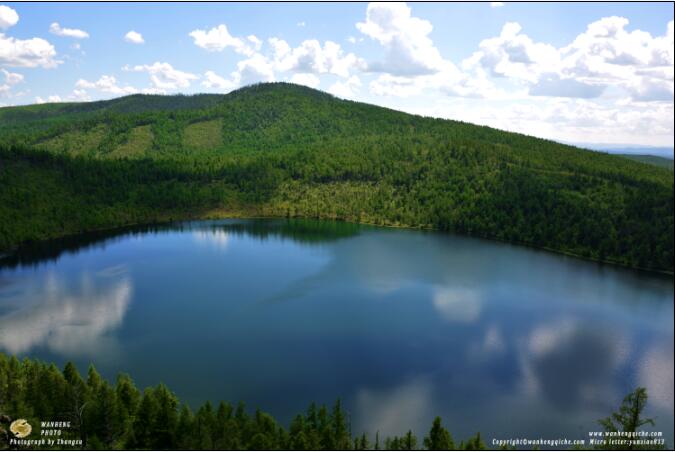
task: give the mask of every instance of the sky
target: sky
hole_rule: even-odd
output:
[[[673,147],[673,3],[522,3],[496,2],[454,3],[164,3],[7,3],[0,3],[0,106],[107,99],[135,93],[225,93],[255,82],[288,81],[327,91],[341,98],[357,100],[422,115],[455,119],[567,142]]]

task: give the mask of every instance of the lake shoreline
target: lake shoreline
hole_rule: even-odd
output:
[[[402,224],[372,222],[355,219],[350,219],[326,216],[328,217],[285,216],[268,212],[263,208],[228,210],[219,208],[192,215],[167,215],[150,222],[133,222],[107,227],[89,229],[72,233],[59,234],[42,240],[24,242],[6,250],[0,250],[0,260],[11,256],[19,249],[27,245],[74,237],[83,234],[111,231],[135,227],[166,225],[187,221],[239,219],[303,219],[327,221],[334,221],[392,229],[413,230],[456,234],[460,236],[478,238],[501,243],[510,244],[527,248],[575,258],[586,261],[609,265],[641,272],[671,276],[675,275],[674,271],[633,266],[606,259],[598,259],[568,251],[534,245],[524,242],[505,240],[490,236],[452,231],[445,231],[429,226],[414,226]]]

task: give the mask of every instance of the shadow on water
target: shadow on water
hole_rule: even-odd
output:
[[[163,225],[151,225],[135,226],[98,231],[93,231],[75,235],[71,235],[55,239],[26,243],[12,253],[0,257],[0,269],[5,268],[30,267],[49,262],[56,262],[62,255],[74,254],[91,249],[103,250],[108,245],[119,241],[130,236],[137,236],[174,229],[176,225],[167,224]]]
[[[239,219],[231,220],[195,221],[133,226],[100,231],[95,231],[49,240],[27,243],[8,255],[0,255],[0,268],[34,267],[44,263],[57,261],[61,256],[95,249],[104,250],[107,246],[129,237],[193,230],[200,231],[223,232],[237,236],[250,236],[264,241],[273,238],[287,238],[299,243],[308,245],[335,241],[355,236],[363,229],[369,227],[352,223],[302,219]]]
[[[213,232],[224,232],[237,236],[246,236],[256,238],[264,241],[273,238],[287,238],[302,244],[313,244],[331,242],[358,235],[361,230],[368,227],[353,223],[302,219],[253,219],[244,221],[212,222],[206,222],[202,221],[190,223],[196,230],[209,230]]]

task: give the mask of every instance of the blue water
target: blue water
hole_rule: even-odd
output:
[[[597,419],[607,416],[635,386],[646,386],[649,396],[646,415],[656,418],[656,429],[673,445],[673,277],[629,270],[506,244],[446,234],[362,227],[341,223],[275,220],[235,220],[191,223],[79,238],[33,247],[0,262],[0,351],[64,364],[71,359],[84,373],[90,361],[111,381],[120,372],[129,373],[140,387],[163,382],[193,407],[207,400],[245,401],[250,408],[259,407],[285,422],[313,402],[332,404],[339,396],[349,411],[352,431],[398,435],[412,428],[421,438],[435,416],[440,415],[457,440],[480,431],[485,439],[514,437],[588,439],[588,431],[598,429]]]

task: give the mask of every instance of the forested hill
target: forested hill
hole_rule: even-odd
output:
[[[673,175],[667,169],[536,138],[460,122],[416,116],[366,104],[341,100],[320,91],[284,83],[252,85],[225,95],[168,96],[135,95],[101,102],[50,104],[0,109],[0,249],[8,249],[22,242],[129,224],[211,216],[254,215],[330,218],[387,225],[442,229],[494,238],[631,266],[673,272]]]

